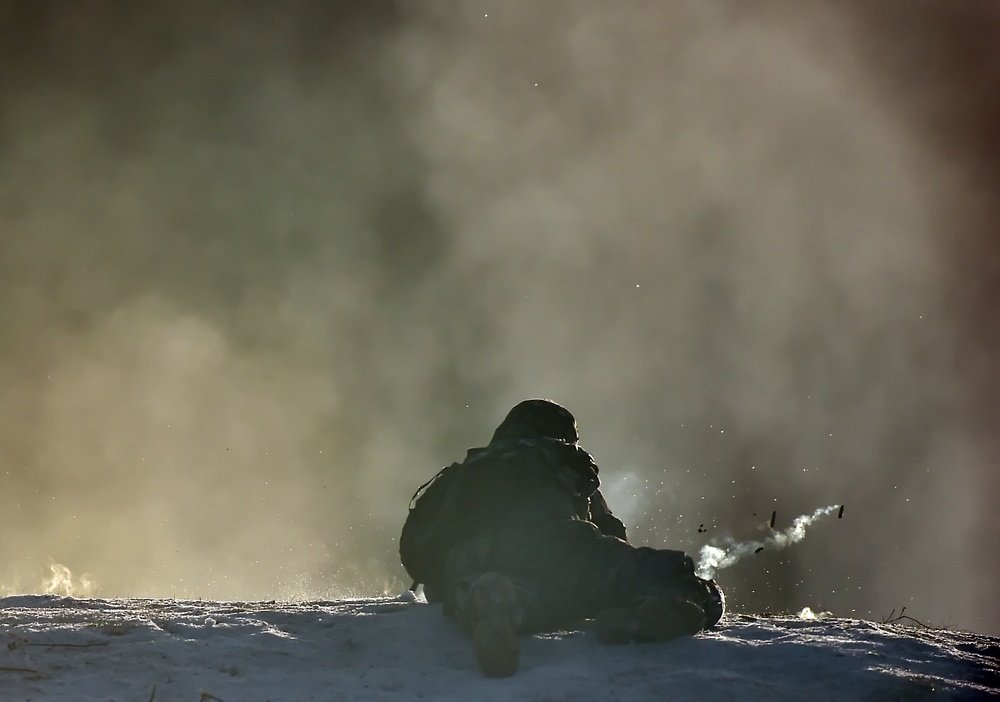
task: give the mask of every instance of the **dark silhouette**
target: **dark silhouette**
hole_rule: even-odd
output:
[[[422,583],[429,602],[442,602],[444,611],[471,635],[481,669],[487,677],[513,675],[519,665],[519,634],[577,625],[586,619],[594,619],[597,636],[602,643],[662,641],[696,633],[717,623],[724,612],[722,591],[712,582],[696,578],[692,558],[682,552],[629,545],[624,525],[612,513],[599,490],[598,468],[591,455],[578,445],[578,429],[572,413],[550,400],[532,399],[521,402],[509,412],[486,447],[470,449],[464,461],[451,464],[418,489],[402,532],[399,549],[402,563],[414,580],[414,587]]]

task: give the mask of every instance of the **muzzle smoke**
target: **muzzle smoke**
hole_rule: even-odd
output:
[[[739,542],[724,538],[721,544],[708,544],[702,547],[696,571],[699,578],[712,579],[717,571],[731,566],[749,555],[765,549],[776,550],[785,548],[804,539],[806,528],[821,517],[839,510],[839,504],[817,509],[810,515],[802,515],[795,518],[791,527],[772,534],[764,539]]]

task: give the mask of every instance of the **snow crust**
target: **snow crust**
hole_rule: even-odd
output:
[[[921,629],[849,619],[728,615],[717,629],[692,638],[657,644],[604,647],[585,629],[525,637],[520,671],[514,677],[496,680],[481,678],[469,642],[438,606],[403,597],[316,602],[227,602],[156,599],[79,599],[50,596],[0,597],[0,698],[4,702],[50,700],[97,700],[223,702],[279,700],[515,700],[535,702],[638,700],[726,700],[786,702],[806,700],[899,701],[1000,699],[1000,639],[966,632]]]

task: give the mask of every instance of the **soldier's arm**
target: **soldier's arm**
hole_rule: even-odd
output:
[[[613,515],[610,510],[604,497],[598,488],[590,497],[590,521],[598,527],[602,534],[619,538],[627,542],[627,532],[623,522]]]

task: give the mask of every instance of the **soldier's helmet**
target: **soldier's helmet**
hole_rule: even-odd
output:
[[[544,399],[527,399],[514,406],[495,431],[490,443],[512,439],[529,439],[544,438],[560,440],[575,444],[579,439],[578,429],[574,416],[564,407],[550,400]]]

